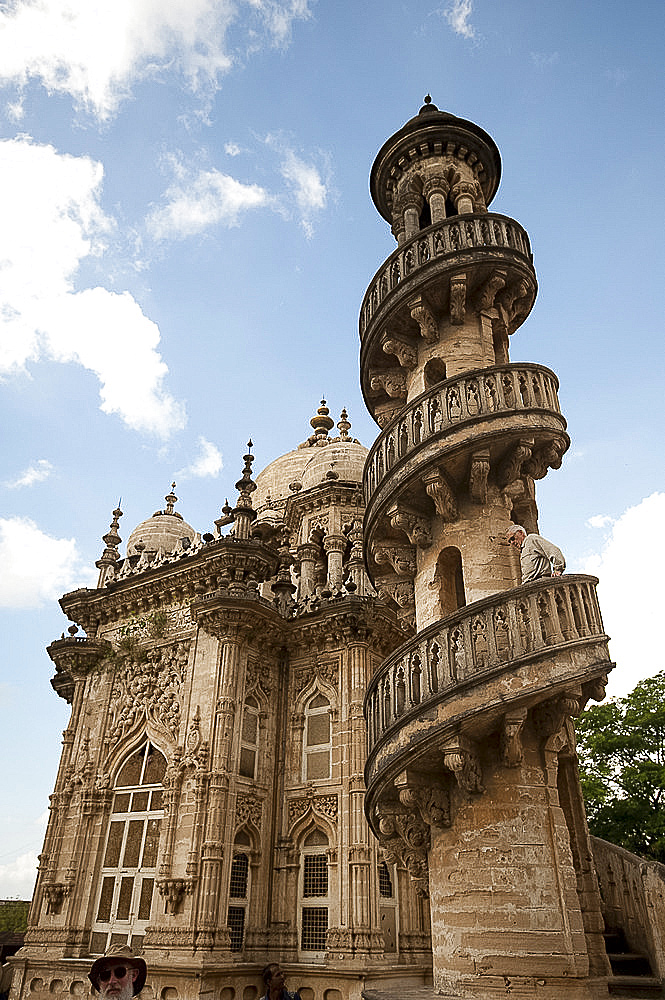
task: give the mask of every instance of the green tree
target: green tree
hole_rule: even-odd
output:
[[[579,718],[577,728],[581,781],[591,833],[625,848],[639,855],[665,863],[665,670],[642,681],[624,698],[613,698],[602,704],[590,707]]]
[[[0,900],[0,932],[21,933],[25,931],[27,927],[27,919],[29,904],[27,901],[15,900]]]

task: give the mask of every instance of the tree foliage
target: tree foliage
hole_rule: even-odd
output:
[[[25,931],[27,926],[27,919],[29,904],[27,901],[17,900],[0,900],[0,933],[21,933]]]
[[[665,670],[642,681],[624,698],[613,698],[602,704],[590,707],[579,718],[577,728],[581,781],[591,833],[625,848],[639,855],[665,863]]]

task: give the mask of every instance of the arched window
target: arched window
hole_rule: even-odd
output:
[[[378,867],[379,899],[379,912],[381,929],[384,940],[384,953],[395,953],[397,949],[396,903],[393,880],[390,870],[385,861],[380,861]]]
[[[436,573],[439,583],[440,606],[442,617],[452,613],[462,607],[466,606],[462,561],[459,549],[451,546],[443,549],[438,558]]]
[[[255,698],[251,695],[246,698],[243,710],[239,767],[238,772],[241,777],[256,778],[257,753],[259,734],[259,705]]]
[[[301,906],[301,926],[300,943],[301,951],[310,953],[309,957],[324,957],[325,951],[330,899],[328,861],[328,839],[322,831],[315,830],[306,837],[303,845],[300,886]]]
[[[116,781],[103,862],[90,947],[91,954],[103,954],[111,944],[129,944],[135,952],[141,948],[141,942],[151,915],[154,902],[160,827],[163,816],[163,780],[167,763],[162,753],[148,742],[129,756],[121,768]]]
[[[303,758],[303,780],[308,781],[326,779],[330,777],[331,763],[331,733],[330,702],[320,693],[312,696],[305,709],[304,747]]]
[[[235,838],[234,851],[231,868],[229,891],[229,902],[227,922],[230,929],[231,945],[231,951],[238,952],[242,950],[244,937],[246,911],[249,900],[249,856],[250,838],[246,832],[240,831]]]

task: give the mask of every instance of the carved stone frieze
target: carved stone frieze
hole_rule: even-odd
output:
[[[490,470],[490,453],[489,449],[482,449],[472,455],[469,476],[469,493],[473,503],[484,504],[487,498],[487,483]]]
[[[147,650],[145,661],[140,662],[132,661],[123,663],[116,672],[111,695],[109,735],[111,744],[115,744],[123,736],[139,724],[148,720],[164,732],[171,742],[176,742],[179,730],[181,707],[180,702],[190,643],[186,641],[164,647]]]
[[[401,367],[410,370],[416,367],[418,354],[417,349],[411,344],[387,333],[382,340],[382,349],[385,354],[394,355],[397,359]]]
[[[452,277],[450,281],[450,322],[455,325],[460,325],[464,322],[466,307],[466,274],[460,274]]]
[[[498,469],[497,480],[501,487],[506,487],[519,478],[522,474],[522,467],[531,457],[534,442],[532,438],[522,438],[509,451],[502,461]]]
[[[403,531],[407,536],[412,544],[426,549],[432,542],[430,519],[401,504],[395,504],[386,512],[392,528]]]
[[[424,476],[422,480],[428,495],[434,502],[437,513],[444,521],[449,522],[455,521],[458,516],[458,508],[457,499],[453,489],[444,474],[439,470],[434,470]]]

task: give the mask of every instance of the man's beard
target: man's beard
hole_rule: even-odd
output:
[[[120,991],[121,992],[109,994],[108,991],[110,984],[105,984],[100,993],[103,1000],[132,1000],[134,982],[129,974]]]

